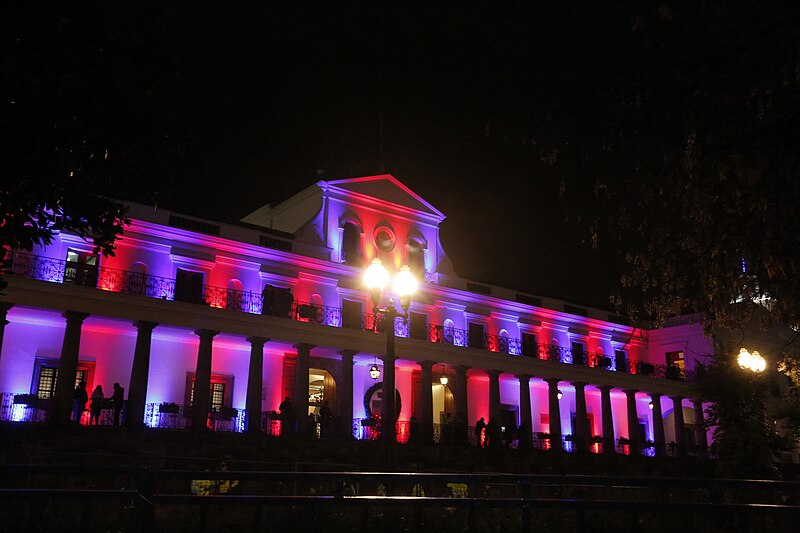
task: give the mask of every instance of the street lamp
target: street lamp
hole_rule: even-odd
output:
[[[766,367],[766,360],[760,355],[758,351],[753,351],[751,354],[746,348],[741,348],[737,360],[740,367],[744,369],[750,370],[755,373],[759,373],[764,371]]]
[[[381,314],[386,325],[387,341],[386,353],[384,359],[384,377],[382,387],[382,398],[381,417],[383,421],[382,438],[388,442],[394,442],[396,438],[395,385],[395,332],[394,328],[395,318],[399,316],[406,320],[411,297],[417,288],[417,281],[407,265],[402,266],[392,282],[394,296],[399,297],[400,311],[395,307],[393,299],[390,298],[385,308],[380,308],[381,295],[391,279],[380,259],[375,258],[364,273],[364,282],[370,293],[373,304],[373,315]]]
[[[380,371],[376,364],[373,364],[369,370],[369,374],[372,379],[375,380],[379,379],[380,375]]]

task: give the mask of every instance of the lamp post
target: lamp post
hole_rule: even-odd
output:
[[[383,422],[381,436],[386,442],[396,442],[395,371],[395,332],[394,328],[395,318],[399,316],[406,320],[411,297],[417,288],[417,281],[407,265],[403,265],[393,280],[393,293],[399,297],[401,310],[397,310],[391,297],[385,308],[380,308],[381,297],[384,290],[389,283],[390,276],[379,259],[375,258],[365,272],[364,277],[365,284],[370,292],[373,305],[373,312],[376,316],[380,312],[386,325],[387,341],[386,353],[384,359],[381,417]]]

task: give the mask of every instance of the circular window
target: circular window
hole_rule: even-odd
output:
[[[380,228],[376,230],[375,237],[375,241],[376,245],[380,251],[385,252],[390,252],[394,249],[395,241],[395,237],[389,229],[385,228]]]

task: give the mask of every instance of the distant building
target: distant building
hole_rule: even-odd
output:
[[[409,307],[409,319],[395,321],[397,440],[407,440],[413,415],[415,438],[437,441],[479,439],[470,428],[481,417],[507,429],[523,426],[521,440],[540,447],[628,453],[685,453],[706,448],[709,436],[697,423],[702,404],[687,378],[697,362],[714,355],[715,346],[697,324],[682,323],[658,330],[638,330],[610,313],[458,278],[439,241],[439,225],[446,216],[390,175],[318,182],[282,203],[258,209],[233,226],[131,204],[132,223],[119,243],[116,257],[94,256],[91,245],[72,235],[61,233],[52,245],[28,253],[14,252],[8,288],[0,298],[2,325],[0,364],[1,420],[12,421],[69,421],[76,383],[85,380],[89,394],[100,383],[109,396],[115,381],[125,387],[127,424],[157,427],[206,426],[215,430],[280,432],[310,430],[325,401],[334,420],[320,420],[319,432],[373,439],[378,432],[383,380],[387,325],[374,318],[372,301],[362,282],[364,268],[378,257],[391,273],[407,264],[421,284]],[[293,417],[275,413],[286,397],[293,405]],[[373,364],[381,373],[376,381],[369,376]]]

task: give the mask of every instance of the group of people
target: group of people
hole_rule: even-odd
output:
[[[90,415],[89,425],[98,425],[101,413],[105,406],[107,399],[106,399],[101,385],[96,386],[90,397],[89,397],[85,381],[80,381],[73,394],[73,420],[79,424],[88,402]],[[118,383],[114,383],[114,391],[109,400],[113,409],[113,425],[117,427],[120,423],[121,413],[124,403],[124,388]]]
[[[531,432],[524,423],[518,429],[513,425],[510,427],[500,427],[494,419],[490,419],[487,424],[482,416],[476,423],[474,427],[474,433],[476,440],[476,445],[483,448],[512,447],[516,446],[523,447],[527,446],[528,440],[521,437]]]
[[[324,401],[319,411],[319,416],[312,413],[308,413],[308,429],[314,437],[316,424],[320,423],[320,432],[319,437],[331,437],[336,433],[335,428],[335,418],[328,401]],[[281,433],[286,436],[295,432],[296,415],[290,398],[286,397],[280,405],[278,415],[283,424]]]

